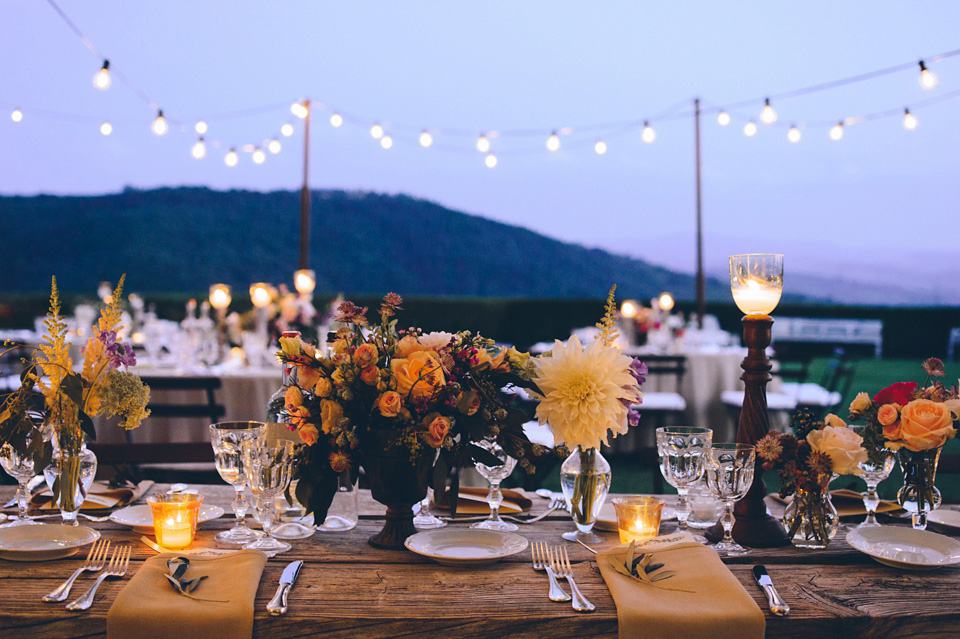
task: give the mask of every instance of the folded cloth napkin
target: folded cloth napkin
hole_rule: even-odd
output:
[[[617,607],[620,639],[655,637],[659,639],[762,639],[765,631],[765,615],[737,579],[721,561],[716,551],[697,543],[687,532],[657,537],[643,545],[637,545],[636,553],[652,553],[652,562],[665,564],[661,570],[675,572],[674,576],[652,583],[642,583],[618,572],[609,564],[609,558],[625,560],[626,546],[600,551],[597,556],[597,563]]]
[[[247,638],[252,637],[254,602],[267,556],[258,550],[241,550],[234,553],[210,557],[187,555],[191,562],[183,578],[192,579],[204,575],[208,577],[190,594],[201,600],[179,594],[164,575],[168,574],[167,559],[181,556],[177,553],[163,553],[148,559],[116,597],[107,614],[107,639],[135,638],[140,639],[209,639],[213,637]]]
[[[461,515],[476,514],[488,514],[490,510],[487,498],[489,490],[485,488],[460,486],[458,494],[457,513]],[[514,514],[527,511],[532,507],[532,501],[520,492],[506,489],[501,491],[503,498],[500,508],[501,514]],[[434,502],[438,509],[449,510],[449,491],[445,491],[438,501],[436,493],[434,495]]]
[[[153,481],[145,480],[140,482],[137,486],[111,487],[105,482],[96,482],[92,483],[81,507],[81,511],[89,511],[104,510],[128,505],[143,495],[154,485]],[[42,510],[57,510],[57,506],[53,500],[50,489],[45,489],[31,496],[31,507]]]
[[[867,515],[862,494],[850,489],[838,489],[830,492],[832,502],[840,517],[853,517]],[[903,508],[895,502],[884,500],[880,500],[875,512],[893,515],[898,515],[905,512]],[[793,495],[783,499],[776,492],[767,496],[777,503],[785,505],[792,501]]]

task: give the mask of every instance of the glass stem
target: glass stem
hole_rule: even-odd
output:
[[[17,501],[19,512],[19,517],[21,520],[25,520],[27,516],[27,511],[29,499],[29,494],[27,488],[28,480],[24,481],[19,481],[19,484],[17,492]]]
[[[238,528],[242,528],[244,524],[244,519],[247,509],[247,505],[244,493],[244,487],[242,486],[235,486],[235,499],[233,503],[233,507],[237,521],[235,527]]]
[[[683,531],[688,529],[687,522],[689,515],[688,487],[677,487],[678,497],[676,512],[678,523],[678,530]]]
[[[875,512],[879,502],[876,491],[877,484],[872,482],[867,482],[867,492],[864,498],[864,505],[867,511],[867,516],[864,523],[868,525],[875,525],[878,523],[875,516]]]
[[[275,499],[266,500],[265,506],[261,515],[263,531],[267,537],[271,537],[271,533],[275,518]]]
[[[733,543],[732,532],[733,522],[733,507],[734,505],[732,500],[725,500],[725,510],[722,525],[724,532],[723,543]]]
[[[490,521],[500,521],[499,512],[499,508],[502,501],[502,494],[500,490],[500,482],[491,482],[490,486],[490,490],[487,497],[490,507]]]

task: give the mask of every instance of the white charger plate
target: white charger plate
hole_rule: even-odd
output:
[[[138,504],[118,510],[110,514],[109,518],[112,522],[132,527],[134,532],[141,534],[154,534],[154,528],[151,508],[149,504]],[[198,511],[198,525],[205,522],[218,518],[224,514],[224,509],[218,506],[201,504]]]
[[[955,530],[960,530],[960,511],[949,509],[937,509],[928,513],[927,517],[928,523],[934,523],[943,527]]]
[[[618,532],[618,521],[616,515],[614,506],[611,501],[606,501],[601,509],[594,527],[598,530],[612,532]],[[665,503],[661,512],[661,522],[670,520],[676,518],[676,511],[674,506]]]
[[[896,526],[878,526],[866,528],[855,528],[847,533],[846,540],[854,548],[870,556],[880,563],[897,568],[915,570],[931,570],[960,563],[960,542],[950,537],[928,531]]]
[[[444,528],[416,533],[405,540],[405,547],[413,552],[430,558],[442,564],[456,566],[469,566],[495,563],[501,559],[525,551],[528,546],[528,540],[520,535],[506,532],[478,529]]]
[[[45,561],[67,557],[76,553],[78,548],[97,540],[100,536],[100,532],[88,527],[57,524],[36,524],[38,525],[9,526],[0,528],[0,558],[16,561]]]

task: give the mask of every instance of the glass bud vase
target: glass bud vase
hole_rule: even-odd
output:
[[[793,499],[784,509],[783,523],[794,546],[805,548],[825,549],[838,530],[840,522],[837,511],[832,502],[828,490],[810,490],[798,489]]]
[[[569,541],[581,541],[585,543],[598,543],[604,540],[592,531],[609,490],[612,473],[610,465],[596,448],[582,449],[578,446],[561,465],[561,487],[571,512],[577,531],[563,534],[563,538]]]
[[[927,523],[927,514],[938,507],[941,503],[942,499],[940,492],[935,486],[936,473],[941,451],[940,447],[932,449],[919,451],[912,451],[902,447],[898,452],[897,456],[903,475],[903,485],[897,493],[898,503],[906,510],[912,514],[913,529],[925,530]]]
[[[76,526],[78,513],[96,473],[97,467],[97,456],[85,446],[81,435],[78,442],[76,437],[67,438],[57,435],[50,464],[44,469],[44,477],[49,488],[56,497],[56,504],[60,510],[63,524]]]

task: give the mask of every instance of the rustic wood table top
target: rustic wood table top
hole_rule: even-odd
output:
[[[382,527],[384,509],[361,490],[360,523],[354,530],[338,533],[319,532],[309,539],[292,541],[293,549],[268,561],[256,599],[254,637],[288,639],[292,636],[357,637],[617,637],[617,618],[614,603],[600,575],[593,555],[581,546],[561,541],[559,534],[572,529],[570,518],[562,512],[517,531],[529,540],[566,544],[578,586],[597,607],[593,614],[576,613],[568,604],[548,601],[546,576],[531,569],[528,551],[487,566],[450,568],[408,551],[378,550],[365,542]],[[756,549],[748,556],[726,560],[730,568],[765,612],[768,603],[750,573],[753,564],[765,563],[777,587],[792,609],[788,617],[776,617],[767,612],[767,637],[871,638],[960,636],[960,608],[955,604],[960,587],[960,566],[930,571],[904,571],[882,565],[845,544],[843,529],[825,551],[792,548]],[[67,559],[29,563],[0,560],[0,637],[104,637],[108,608],[129,579],[104,581],[89,612],[70,612],[62,605],[40,601],[84,562],[85,550]],[[228,513],[198,529],[197,546],[216,547],[213,534],[232,525],[232,487],[225,485],[196,485],[207,503],[223,506]],[[84,522],[112,541],[132,546],[131,575],[154,551],[139,541],[140,536],[121,524]],[[265,607],[275,591],[283,567],[297,558],[306,562],[289,597],[289,611],[283,616],[270,616]],[[547,501],[534,496],[533,514],[545,509]],[[616,533],[599,533],[608,539],[601,547],[617,545]],[[91,581],[85,574],[74,587],[75,596]],[[0,496],[5,501],[13,495],[13,487],[2,486]],[[665,522],[660,532],[670,532],[676,524]]]

